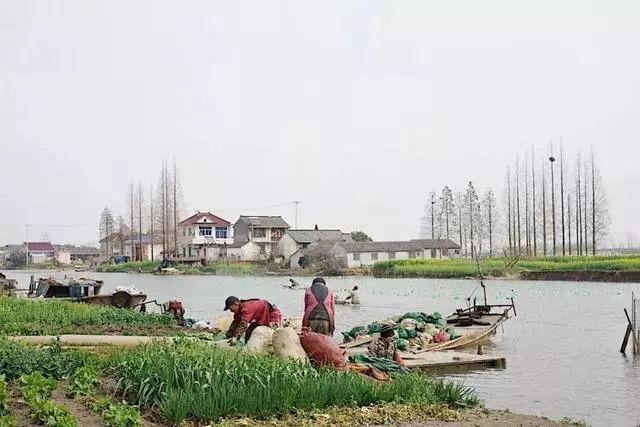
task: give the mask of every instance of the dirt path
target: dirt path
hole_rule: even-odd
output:
[[[23,400],[19,390],[15,387],[11,387],[11,397],[8,403],[9,414],[16,417],[16,427],[27,427],[36,426],[36,424],[32,422],[29,413],[29,409],[25,401]]]
[[[85,427],[99,427],[103,426],[102,419],[89,410],[85,405],[81,403],[69,398],[65,395],[67,388],[66,382],[60,382],[57,389],[52,393],[52,398],[56,403],[64,405],[77,420],[79,425]]]

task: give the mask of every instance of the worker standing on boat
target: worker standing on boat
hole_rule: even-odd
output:
[[[354,305],[359,305],[360,303],[360,299],[358,285],[355,285],[349,294],[350,295],[345,298],[345,301],[349,301]]]
[[[335,328],[335,295],[327,288],[325,279],[318,277],[313,280],[311,287],[306,290],[305,295],[305,308],[302,326],[308,327],[314,332],[329,336],[333,335]]]
[[[397,345],[397,338],[395,337],[394,328],[390,325],[386,324],[381,328],[380,337],[375,341],[371,342],[368,347],[368,355],[372,357],[383,358],[393,360],[404,367],[405,365],[401,356],[399,355]]]
[[[259,326],[269,326],[272,324],[280,324],[282,318],[280,310],[275,306],[265,300],[257,299],[241,300],[234,296],[229,296],[225,301],[224,311],[229,310],[234,314],[234,318],[225,337],[230,338],[230,343],[234,344],[238,338],[245,334],[245,341],[248,341],[253,331]]]

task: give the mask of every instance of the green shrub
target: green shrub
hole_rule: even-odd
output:
[[[49,347],[40,347],[30,346],[22,343],[11,341],[5,337],[0,337],[0,375],[4,375],[9,380],[19,379],[22,374],[31,374],[35,372],[40,372],[46,376],[58,379],[70,375],[79,368],[89,363],[97,363],[96,357],[77,350],[62,350],[59,345],[55,342]]]
[[[111,405],[108,409],[103,412],[103,419],[107,427],[136,427],[141,425],[141,419],[139,410],[136,407],[122,404],[117,405]]]
[[[0,417],[7,415],[8,408],[9,394],[8,388],[5,379],[4,375],[0,375]]]
[[[68,395],[71,397],[83,397],[94,396],[100,388],[101,384],[99,370],[92,366],[84,366],[76,371],[76,372],[69,377],[68,386]]]
[[[17,422],[15,416],[5,415],[0,415],[0,427],[15,427],[17,426]]]

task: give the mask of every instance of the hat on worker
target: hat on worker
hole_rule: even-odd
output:
[[[319,283],[326,285],[326,282],[324,278],[320,277],[317,277],[313,279],[312,284]]]
[[[227,299],[226,297],[224,311],[225,311],[229,310],[231,306],[235,304],[240,302],[240,301],[237,297],[233,296],[229,296]]]
[[[388,324],[384,324],[386,325],[383,325],[380,332],[380,336],[383,337],[389,337],[393,335],[394,335],[394,330],[392,326]]]

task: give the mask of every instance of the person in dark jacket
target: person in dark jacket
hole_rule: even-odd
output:
[[[325,279],[318,277],[313,280],[311,287],[306,290],[305,295],[305,310],[302,325],[309,328],[314,332],[330,336],[332,336],[335,330],[335,295],[327,288]]]

